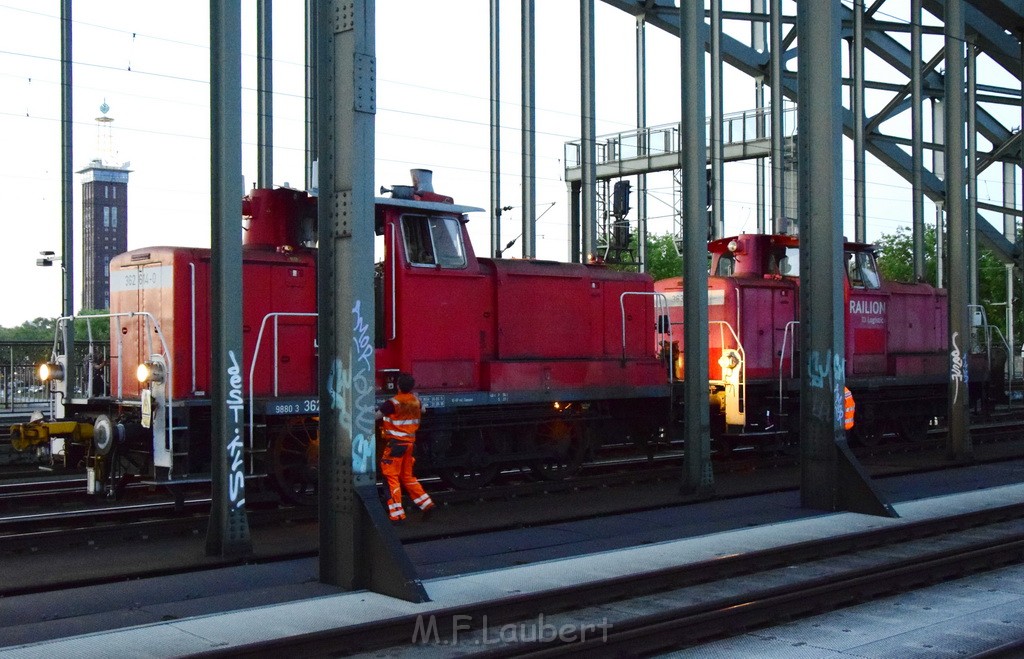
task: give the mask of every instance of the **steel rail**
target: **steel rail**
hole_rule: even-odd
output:
[[[380,650],[409,644],[423,626],[422,615],[434,616],[437,638],[449,639],[468,635],[466,625],[478,627],[483,619],[491,626],[534,618],[538,611],[557,613],[578,610],[582,601],[589,607],[829,557],[849,552],[916,540],[1024,517],[1024,503],[1004,507],[808,541],[686,565],[614,577],[583,584],[442,608],[417,614],[199,653],[203,657],[279,657],[282,652],[302,656],[319,656]],[[895,577],[909,582],[933,581],[967,568],[976,570],[981,563],[1020,561],[1024,553],[1024,538],[1020,534],[1002,542],[986,541],[958,549],[941,550],[879,566],[851,570],[838,575],[806,580],[802,585],[767,589],[693,606],[684,606],[656,616],[641,616],[631,623],[617,622],[608,637],[592,644],[569,643],[561,646],[528,644],[486,650],[485,656],[556,655],[585,652],[612,656],[686,644],[698,639],[773,620],[773,611],[791,615],[796,609],[811,610],[806,601],[813,595],[823,607],[824,597],[833,604],[864,596],[865,591],[892,592]],[[675,627],[687,629],[686,633],[675,633]],[[482,649],[466,647],[465,652]]]

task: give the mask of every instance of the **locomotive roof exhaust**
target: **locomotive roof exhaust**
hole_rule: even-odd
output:
[[[410,172],[412,177],[413,187],[416,194],[425,193],[433,193],[432,180],[432,170],[426,169],[412,169]]]

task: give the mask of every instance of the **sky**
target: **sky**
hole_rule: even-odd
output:
[[[73,160],[77,171],[100,153],[96,120],[101,103],[108,103],[116,158],[130,163],[128,248],[162,245],[210,246],[208,1],[195,0],[161,3],[132,0],[79,0],[73,4]],[[377,89],[375,187],[409,183],[410,168],[433,169],[435,190],[454,197],[457,204],[489,207],[489,3],[476,0],[377,0]],[[0,195],[5,209],[0,247],[0,281],[4,282],[0,325],[11,327],[36,317],[55,317],[61,310],[60,268],[37,268],[38,251],[61,249],[60,45],[59,0],[0,0]],[[580,138],[578,1],[547,0],[536,3],[537,256],[559,260],[568,259],[568,197],[564,177],[564,143]],[[303,4],[300,0],[274,2],[274,184],[301,188],[304,183],[304,91]],[[634,18],[596,2],[597,135],[635,129]],[[513,206],[503,219],[503,242],[519,234],[521,218],[520,153],[519,1],[502,2],[502,204]],[[679,42],[656,28],[647,29],[647,125],[654,126],[679,121]],[[910,223],[910,187],[869,156],[867,164],[869,239]],[[243,172],[247,188],[256,180],[256,75],[255,2],[243,2]],[[754,161],[726,164],[723,191],[727,233],[756,230]],[[666,174],[649,177],[648,214],[652,234],[672,231],[672,182]],[[724,113],[754,108],[754,81],[726,67]],[[81,299],[81,177],[74,175],[76,311]],[[844,219],[852,236],[852,158],[849,140],[844,140]],[[470,234],[479,255],[489,250],[489,220],[486,213],[471,215]],[[979,181],[979,197],[1000,201],[1000,181]],[[869,114],[883,107],[889,94],[871,93],[866,101]],[[884,63],[869,56],[866,61],[872,74],[885,79]],[[906,20],[898,1],[885,4],[892,20]],[[750,0],[725,0],[725,10],[748,10]],[[1019,87],[997,71],[985,82]],[[747,24],[726,24],[725,29],[746,39]],[[926,56],[941,47],[941,40],[925,41]],[[982,60],[979,72],[996,68]]]

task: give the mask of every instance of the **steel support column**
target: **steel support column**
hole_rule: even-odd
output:
[[[305,0],[305,186],[306,190],[311,191],[318,186],[315,172],[318,155],[317,102],[317,96],[318,20],[318,0]]]
[[[945,154],[944,150],[936,147],[945,144],[945,116],[944,103],[937,99],[933,99],[932,106],[932,119],[933,143],[937,146],[932,150],[933,162],[932,171],[938,179],[945,181],[946,177]],[[935,252],[936,274],[934,285],[940,288],[944,286],[945,278],[945,246],[946,242],[945,231],[944,211],[945,201],[936,201],[935,228]]]
[[[711,93],[710,105],[711,109],[710,134],[711,143],[710,158],[712,192],[711,234],[714,239],[724,237],[723,188],[723,98],[722,79],[723,75],[721,46],[722,34],[721,0],[710,0],[710,19],[711,23],[710,38],[710,49],[711,71],[710,75]]]
[[[911,17],[911,46],[912,146],[912,235],[914,274],[915,281],[924,281],[925,275],[923,172],[923,120],[922,77],[922,0],[912,0]]]
[[[596,189],[596,121],[594,0],[580,0],[580,49],[581,167],[582,199],[582,237],[581,254],[585,261],[595,254],[597,218]]]
[[[500,70],[500,0],[490,0],[489,15],[489,25],[490,47],[489,53],[490,73],[490,203],[491,239],[491,257],[498,258],[501,253],[501,188],[500,183],[501,169],[500,146],[500,95],[501,91]]]
[[[1003,190],[1002,202],[1005,207],[1012,209],[1017,208],[1016,166],[1012,162],[1002,162]],[[1016,218],[1013,213],[1003,213],[1003,235],[1012,243],[1016,242],[1017,236],[1017,232],[1016,228],[1017,224]]]
[[[968,243],[967,273],[968,277],[968,299],[970,305],[978,305],[978,287],[979,271],[978,266],[976,221],[977,217],[977,169],[976,94],[977,84],[976,65],[977,49],[975,43],[975,36],[967,36],[967,90],[966,94],[967,144],[967,203],[966,220]]]
[[[765,185],[766,179],[765,160],[762,156],[756,159],[755,171],[756,199],[756,219],[757,233],[764,233],[766,225],[766,192]],[[759,139],[765,137],[765,124],[763,112],[765,108],[765,89],[764,76],[757,76],[755,80],[755,105],[758,116],[756,123],[756,135]],[[751,21],[751,41],[753,49],[760,54],[767,51],[767,23],[760,21]],[[755,14],[766,14],[766,0],[751,0],[751,12]]]
[[[569,242],[570,253],[569,254],[569,262],[577,263],[581,262],[581,190],[582,186],[581,182],[577,181],[568,183],[569,229],[570,233]]]
[[[366,589],[415,602],[427,601],[427,595],[390,524],[377,494],[375,442],[375,378],[373,269],[374,217],[375,17],[374,0],[339,0],[321,3],[319,20],[318,109],[320,132],[320,192],[318,208],[319,259],[318,269],[320,417],[319,490],[320,581],[349,589]]]
[[[684,343],[687,355],[684,366],[684,431],[686,458],[681,488],[686,493],[709,495],[715,490],[710,454],[710,427],[707,384],[708,380],[707,231],[706,149],[705,130],[704,18],[702,2],[681,2],[679,7],[681,59],[681,152],[683,231],[683,261],[684,301],[687,321],[684,326]]]
[[[824,1],[799,5],[797,14],[799,75],[798,117],[801,139],[798,162],[800,187],[799,211],[800,241],[800,350],[803,357],[800,396],[801,500],[804,507],[828,510],[848,510],[874,514],[895,515],[890,506],[880,499],[847,447],[843,425],[845,370],[843,287],[844,268],[842,225],[842,86],[840,46],[841,0]]]
[[[62,245],[61,259],[62,275],[62,316],[69,317],[74,313],[74,230],[73,203],[73,109],[72,60],[72,0],[61,0],[61,7],[61,164],[61,199]],[[69,323],[70,331],[74,330],[73,325]],[[73,368],[69,360],[68,369]],[[69,379],[74,374],[68,373]]]
[[[773,232],[784,233],[787,225],[786,216],[785,195],[786,183],[785,179],[784,138],[783,131],[782,60],[783,55],[782,34],[782,0],[771,0],[770,17],[770,54],[771,122],[772,216]]]
[[[238,556],[250,553],[252,548],[245,506],[244,433],[244,411],[242,403],[243,360],[242,341],[242,242],[239,228],[243,190],[241,147],[242,138],[241,65],[241,0],[211,0],[210,11],[211,212],[211,297],[210,310],[212,359],[210,376],[212,409],[211,507],[206,544],[207,555]]]
[[[535,110],[535,9],[534,0],[521,0],[521,89],[522,187],[522,254],[524,258],[534,257],[536,253],[536,239],[535,235],[536,213]],[[584,254],[589,254],[593,247],[586,247],[587,243],[586,227],[584,227]],[[589,244],[593,244],[591,232]]]
[[[864,0],[853,0],[853,38],[851,43],[852,81],[850,89],[850,97],[853,114],[854,142],[853,150],[854,166],[854,195],[855,241],[860,242],[867,242],[866,218],[866,200],[864,108],[864,36],[863,32],[864,10]]]
[[[635,35],[636,57],[636,109],[639,155],[647,155],[649,147],[649,137],[646,130],[646,17],[641,14],[636,17]],[[638,174],[637,179],[636,204],[637,214],[637,252],[640,272],[647,272],[648,266],[647,243],[648,239],[647,196],[647,178],[645,174]]]
[[[949,262],[948,313],[950,369],[948,415],[949,423],[947,446],[951,459],[962,462],[971,459],[972,449],[969,429],[968,356],[970,351],[971,327],[969,318],[967,282],[968,278],[968,231],[965,205],[964,126],[964,18],[961,0],[946,0],[944,20],[945,48],[945,129],[946,191],[948,238],[947,246]]]
[[[257,132],[258,188],[269,188],[273,186],[273,72],[273,21],[272,0],[257,0]]]

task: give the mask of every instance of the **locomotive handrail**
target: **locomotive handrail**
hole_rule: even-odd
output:
[[[728,329],[736,345],[736,349],[740,355],[740,363],[741,369],[739,391],[739,398],[742,404],[745,420],[746,406],[746,363],[745,350],[740,340],[736,331],[728,321],[720,320],[710,320],[708,325],[718,325],[720,334],[719,341],[724,351],[725,342],[723,332],[723,328]]]
[[[397,239],[395,223],[389,225],[391,233],[391,250],[390,254],[391,274],[390,280],[391,288],[391,335],[389,340],[395,340],[397,337],[397,309],[396,286]]]
[[[278,396],[278,362],[277,358],[279,338],[278,333],[279,329],[278,318],[283,317],[319,317],[317,312],[272,312],[263,317],[257,337],[252,360],[249,371],[249,430],[248,437],[250,462],[249,467],[250,474],[255,473],[254,436],[254,388],[253,383],[256,364],[258,360],[264,333],[268,320],[274,319],[274,341],[273,396]]]
[[[128,318],[143,317],[145,321],[145,332],[147,344],[148,354],[154,355],[152,334],[157,334],[161,343],[162,354],[166,356],[164,368],[167,396],[167,403],[166,408],[163,412],[167,417],[166,427],[170,444],[173,447],[173,360],[158,321],[150,312],[142,311],[134,311],[91,315],[83,318],[93,319],[104,318],[117,319],[117,339],[118,383],[117,400],[123,400],[124,361],[123,356],[123,345],[120,318]],[[59,334],[68,321],[73,322],[77,317],[73,315],[58,317],[52,355],[56,355]],[[150,322],[155,330],[150,332]],[[63,342],[67,345],[66,335]],[[70,376],[70,365],[68,376]]]
[[[648,296],[653,298],[654,308],[656,319],[656,341],[658,335],[667,333],[661,330],[661,324],[660,317],[668,317],[668,311],[667,298],[663,293],[653,292],[627,291],[620,294],[620,304],[622,335],[622,360],[626,361],[626,323],[625,300],[626,296]],[[672,334],[671,323],[667,323],[668,328],[669,344],[671,351],[672,339]],[[669,361],[669,372],[672,373],[673,364],[671,358]]]
[[[787,339],[790,334],[790,328],[793,327],[793,335],[794,353],[795,353],[795,327],[801,321],[788,321],[784,329],[778,370],[779,376],[779,382],[778,386],[779,394],[779,411],[780,417],[783,413],[783,364],[785,359]],[[795,354],[790,353],[790,378],[794,378]]]

